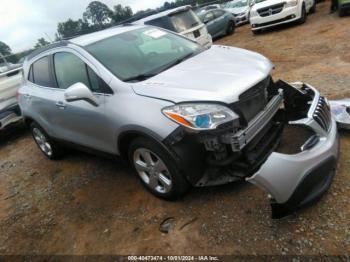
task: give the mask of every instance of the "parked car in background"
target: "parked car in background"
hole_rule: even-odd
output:
[[[222,5],[222,8],[229,12],[233,14],[235,18],[236,25],[244,24],[249,22],[250,4],[249,6],[250,1],[248,0],[235,0],[226,3]]]
[[[133,22],[135,24],[140,24],[156,26],[162,28],[178,33],[182,35],[195,41],[201,45],[205,47],[210,47],[212,44],[212,39],[210,35],[207,30],[206,26],[202,23],[198,16],[192,11],[191,6],[184,6],[161,12]]]
[[[195,9],[194,10],[197,14],[201,14],[199,13],[204,12],[210,10],[219,9],[222,7],[218,4],[211,4],[213,5],[209,5]]]
[[[344,16],[346,13],[350,13],[350,0],[338,0],[338,12],[340,17]]]
[[[19,107],[17,101],[16,94],[22,82],[22,69],[21,65],[8,63],[4,61],[4,62],[0,63],[0,130],[13,123],[22,119]]]
[[[174,199],[184,194],[191,185],[199,187],[216,185],[245,180],[266,190],[270,195],[273,217],[284,216],[317,199],[328,189],[332,181],[338,156],[339,139],[335,119],[331,114],[327,100],[312,86],[302,83],[289,84],[283,81],[273,81],[271,76],[274,65],[262,55],[238,48],[214,45],[210,48],[205,48],[190,40],[163,29],[147,26],[128,25],[105,30],[56,43],[30,55],[24,64],[24,83],[19,92],[18,97],[25,121],[30,127],[35,141],[44,155],[51,159],[57,159],[64,151],[62,145],[74,145],[124,157],[129,160],[140,180],[147,189],[155,195],[167,199]],[[296,127],[295,151],[281,152],[276,151],[284,130],[289,127]]]
[[[255,0],[254,4],[251,9],[250,14],[250,22],[253,33],[259,33],[263,29],[269,28],[278,25],[287,23],[296,22],[302,24],[306,21],[308,13],[314,13],[316,9],[316,0],[286,0],[288,1],[280,0]]]
[[[221,9],[213,9],[215,10],[210,10],[202,12],[201,11],[198,15],[201,21],[205,24],[210,35],[214,38],[225,35],[230,35],[234,33],[235,27],[235,19],[233,15],[231,13]]]

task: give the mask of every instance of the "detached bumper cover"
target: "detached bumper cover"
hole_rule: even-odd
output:
[[[13,105],[1,111],[0,112],[0,130],[11,124],[21,120],[22,118],[22,116],[20,114],[20,110],[18,105],[16,104],[17,105]]]
[[[267,160],[253,176],[246,179],[248,181],[262,188],[268,192],[272,198],[271,203],[273,218],[279,218],[285,216],[306,205],[321,196],[329,187],[333,177],[339,150],[339,140],[336,122],[334,118],[320,107],[320,102],[325,101],[313,87],[306,85],[308,88],[312,89],[315,94],[306,118],[292,122],[289,124],[304,125],[310,128],[317,134],[318,138],[316,143],[299,153],[294,155],[283,154],[275,152],[271,154]],[[320,123],[320,111],[324,121]],[[323,126],[325,121],[328,127]]]

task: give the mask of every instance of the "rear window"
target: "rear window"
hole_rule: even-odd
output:
[[[46,56],[38,60],[34,63],[33,63],[29,73],[29,78],[28,80],[38,85],[48,87],[53,87],[53,83],[52,78],[50,72],[50,62],[49,57]]]
[[[190,29],[199,25],[200,23],[200,21],[196,14],[191,10],[188,10],[180,12],[174,14],[170,16],[173,24],[177,32],[179,32],[179,33]]]
[[[145,24],[155,26],[166,29],[171,31],[175,31],[175,29],[169,17],[165,16],[167,17],[163,17],[152,20],[145,22]]]

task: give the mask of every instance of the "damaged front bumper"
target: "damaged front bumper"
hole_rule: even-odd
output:
[[[308,84],[300,83],[289,84],[280,80],[269,84],[268,99],[266,105],[254,116],[236,129],[237,124],[230,124],[214,131],[199,133],[187,133],[182,128],[178,129],[163,142],[173,154],[179,166],[191,184],[197,187],[221,185],[231,182],[245,180],[264,189],[270,195],[273,218],[279,218],[290,214],[321,196],[329,187],[333,178],[338,155],[339,141],[336,122],[330,111],[329,103],[317,90]],[[260,92],[252,92],[254,103],[249,102],[248,110],[256,101],[255,97],[260,98]],[[300,133],[288,133],[291,129],[301,131]],[[286,136],[292,138],[287,143],[283,143]],[[282,152],[283,146],[287,147],[287,152]]]
[[[4,129],[5,127],[17,122],[23,119],[21,115],[19,106],[16,104],[15,104],[0,111],[0,130]]]
[[[294,120],[289,122],[290,125],[300,125],[310,129],[315,133],[301,148],[301,152],[296,154],[291,155],[274,152],[271,154],[260,168],[253,176],[246,178],[247,181],[260,187],[269,193],[271,200],[272,218],[281,218],[308,204],[317,199],[329,188],[335,173],[335,169],[339,151],[339,140],[336,122],[330,113],[329,105],[326,99],[320,96],[319,92],[310,85],[300,83],[296,83],[293,88],[298,87],[313,98],[307,102],[309,108],[304,118]],[[291,86],[283,82],[279,83],[287,90],[291,90]],[[294,109],[291,104],[289,110]],[[290,94],[291,100],[294,94]]]

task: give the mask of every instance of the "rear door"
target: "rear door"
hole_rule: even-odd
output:
[[[22,94],[21,103],[24,110],[29,112],[25,113],[41,125],[50,136],[58,137],[62,133],[62,129],[56,125],[56,108],[55,103],[60,95],[56,90],[56,85],[52,74],[51,67],[52,59],[50,55],[43,55],[34,61],[30,67],[27,82]]]
[[[209,11],[204,15],[203,20],[207,27],[207,29],[209,33],[213,37],[215,37],[216,36],[218,32],[217,33],[217,28],[215,24],[215,17],[213,12],[211,11]]]
[[[215,26],[217,33],[217,34],[221,34],[225,32],[227,27],[227,22],[225,18],[225,12],[222,10],[220,10],[216,9],[218,10],[213,10],[214,16]]]

